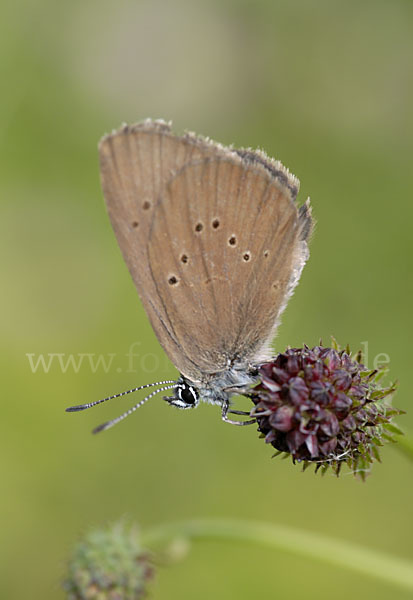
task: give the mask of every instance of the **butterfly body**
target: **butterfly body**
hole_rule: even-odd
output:
[[[231,367],[219,374],[215,374],[207,380],[203,382],[193,382],[181,375],[178,380],[173,396],[165,398],[170,404],[179,408],[193,408],[198,405],[200,400],[213,405],[217,405],[222,408],[230,405],[232,395],[240,393],[254,383],[257,379],[257,367],[243,365],[239,363],[238,367]]]

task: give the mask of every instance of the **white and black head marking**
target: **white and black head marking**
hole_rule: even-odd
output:
[[[174,390],[174,395],[169,397],[164,397],[164,400],[168,402],[171,405],[181,409],[188,409],[197,407],[200,399],[198,390],[194,386],[189,383],[182,377],[180,377]]]

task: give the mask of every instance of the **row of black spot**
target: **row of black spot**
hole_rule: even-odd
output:
[[[169,276],[168,283],[171,285],[175,285],[178,283],[178,279],[174,275],[170,277]],[[186,254],[182,254],[180,258],[181,262],[185,264],[189,263],[189,258]],[[248,251],[243,254],[243,258],[244,262],[248,262],[251,258],[251,253]],[[263,252],[263,255],[266,259],[269,255],[269,251],[267,250]]]

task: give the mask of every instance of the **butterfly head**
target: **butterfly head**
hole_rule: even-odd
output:
[[[163,398],[171,405],[177,407],[181,409],[187,409],[194,408],[198,406],[200,400],[199,396],[199,392],[195,386],[190,384],[185,378],[181,376],[178,381],[176,386],[174,389],[174,395],[169,397]]]
[[[207,381],[196,384],[188,379],[181,375],[177,381],[169,380],[146,384],[90,403],[73,406],[66,409],[67,412],[75,412],[82,411],[112,399],[121,397],[145,388],[156,388],[135,405],[119,416],[96,427],[92,432],[97,433],[109,429],[130,415],[156,395],[167,390],[171,390],[173,395],[164,398],[169,404],[181,409],[188,409],[197,407],[201,399],[210,404],[219,405],[222,409],[222,419],[231,424],[241,425],[255,423],[255,419],[241,422],[228,419],[227,413],[246,415],[250,413],[230,409],[230,396],[239,393],[244,393],[245,389],[256,380],[256,368],[251,368],[247,371],[230,368],[223,373],[214,375]]]

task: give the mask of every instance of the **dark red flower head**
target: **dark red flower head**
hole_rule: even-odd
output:
[[[390,423],[392,416],[401,412],[385,404],[382,400],[394,392],[396,386],[380,387],[377,382],[382,372],[368,370],[362,363],[361,353],[354,360],[348,351],[320,346],[311,349],[307,347],[290,349],[276,357],[273,361],[263,364],[259,370],[260,382],[252,391],[251,397],[255,405],[251,414],[256,418],[260,431],[268,442],[280,453],[290,454],[294,462],[304,462],[304,467],[316,462],[316,470],[322,467],[324,472],[331,465],[337,475],[345,461],[355,473],[364,478],[374,458],[379,460],[378,447],[382,445],[382,440],[391,439],[391,433],[399,432],[396,426]]]

